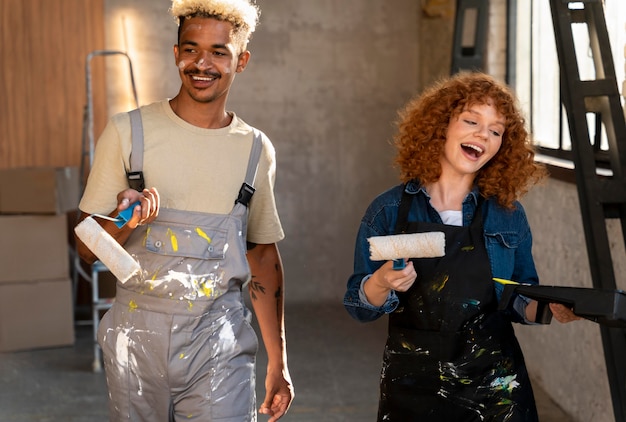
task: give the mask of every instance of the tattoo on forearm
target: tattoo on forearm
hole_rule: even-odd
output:
[[[263,285],[254,274],[252,274],[248,289],[252,300],[258,300],[260,294],[266,295],[266,286]],[[276,309],[277,315],[280,319],[282,315],[283,311],[283,293],[282,286],[278,285],[274,294],[274,298],[276,301]],[[277,273],[281,272],[280,262],[276,262],[274,265]],[[278,280],[282,282],[282,278],[279,273]]]
[[[277,316],[279,318],[279,322],[281,320],[282,310],[282,291],[281,287],[278,287],[275,293],[276,304],[276,308]]]
[[[257,295],[258,293],[265,294],[265,287],[259,282],[255,280],[255,276],[253,274],[250,282],[249,289],[251,298],[254,300],[258,299]]]

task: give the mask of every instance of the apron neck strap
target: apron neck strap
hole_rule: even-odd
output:
[[[479,229],[482,233],[483,221],[482,214],[482,210],[485,198],[481,195],[479,194],[478,196],[476,208],[473,219],[470,225],[471,229]]]
[[[410,194],[406,192],[406,185],[404,185],[400,204],[398,208],[398,215],[396,224],[395,229],[395,234],[400,234],[405,233],[408,227],[408,218],[409,212],[414,200],[415,194]]]

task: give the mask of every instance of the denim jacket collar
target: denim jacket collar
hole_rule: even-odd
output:
[[[430,200],[430,196],[423,185],[416,179],[415,179],[408,182],[405,187],[405,192],[409,194],[416,194],[421,193],[425,195]],[[475,185],[466,197],[463,202],[464,206],[468,201],[473,200],[474,207],[478,204],[479,192],[479,188]]]

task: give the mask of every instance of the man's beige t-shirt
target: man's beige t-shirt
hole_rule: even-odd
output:
[[[228,127],[217,129],[205,129],[194,126],[179,118],[170,107],[168,99],[141,107],[142,120],[144,132],[144,163],[143,170],[146,188],[154,187],[159,191],[162,208],[209,213],[227,214],[231,211],[245,178],[254,130],[232,112],[233,119]],[[114,116],[107,125],[96,145],[94,160],[79,208],[86,213],[109,214],[117,205],[117,193],[129,187],[125,170],[130,168],[131,138],[129,113],[121,113]],[[274,193],[275,171],[275,150],[269,139],[262,133],[263,146],[254,185],[256,190],[249,206],[248,241],[260,244],[274,243],[285,238],[276,207]]]

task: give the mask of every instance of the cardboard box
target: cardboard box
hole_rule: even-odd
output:
[[[61,214],[77,208],[80,197],[79,169],[75,167],[35,167],[33,168],[17,168],[0,170],[0,214]]]
[[[73,345],[75,340],[73,313],[71,279],[64,279],[28,281],[19,281],[0,284],[0,351],[4,352],[40,348]]]
[[[67,221],[66,214],[60,215],[0,215],[0,230],[2,242],[0,244],[0,283],[24,280],[39,280],[69,278],[70,274],[69,265],[69,252],[67,240]]]

